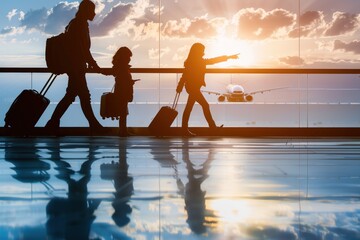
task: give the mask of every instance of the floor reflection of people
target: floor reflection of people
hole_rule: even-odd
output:
[[[172,142],[170,141],[164,141],[161,148],[157,147],[155,147],[151,148],[151,153],[153,157],[153,159],[159,163],[161,167],[166,168],[174,168],[174,166],[178,165],[178,163],[175,159],[175,156],[171,153],[170,149],[171,151]]]
[[[209,221],[215,217],[212,211],[208,210],[206,207],[206,191],[202,190],[201,186],[203,182],[207,179],[211,161],[213,160],[211,149],[206,149],[208,153],[207,159],[201,164],[197,164],[191,161],[188,146],[189,142],[185,141],[182,150],[183,161],[185,162],[188,173],[188,181],[185,185],[184,197],[185,199],[185,209],[188,215],[187,222],[191,230],[196,234],[204,234],[207,230],[207,226],[216,222]]]
[[[184,186],[179,176],[177,166],[180,162],[176,161],[175,157],[170,151],[173,144],[171,141],[164,141],[162,144],[163,147],[161,148],[156,147],[152,148],[150,153],[152,154],[154,160],[158,162],[162,168],[172,168],[173,173],[173,176],[176,180],[177,185],[178,189],[178,193],[183,196],[183,192]]]
[[[40,155],[36,140],[37,139],[28,138],[24,141],[27,141],[25,146],[21,141],[17,140],[13,142],[11,141],[5,141],[5,160],[13,164],[15,166],[10,168],[16,172],[12,177],[23,183],[40,183],[44,185],[47,189],[51,190],[51,186],[46,182],[49,180],[50,176],[47,171],[50,170],[50,164],[41,160],[40,159]]]
[[[48,219],[46,226],[48,235],[49,238],[58,239],[89,239],[90,229],[95,217],[94,213],[100,204],[100,200],[92,199],[88,199],[88,192],[87,185],[91,178],[91,166],[93,162],[97,160],[95,156],[95,147],[89,142],[89,152],[87,160],[82,164],[80,169],[78,172],[83,176],[78,180],[75,179],[74,173],[76,173],[67,162],[63,161],[60,155],[60,145],[57,149],[52,146],[54,150],[51,160],[57,165],[56,169],[58,173],[57,177],[67,183],[68,189],[68,198],[56,197],[51,199],[46,208]],[[58,141],[57,144],[61,144]]]
[[[131,221],[129,216],[133,210],[129,204],[130,199],[133,194],[134,190],[133,183],[133,177],[129,176],[128,171],[129,166],[127,162],[127,150],[126,145],[119,145],[119,162],[112,161],[111,163],[103,164],[101,166],[101,179],[113,180],[115,189],[114,198],[112,205],[114,209],[114,213],[112,214],[112,218],[115,223],[118,227],[122,227],[127,225]]]
[[[7,200],[5,204],[0,207],[3,215],[2,219],[7,221],[7,223],[3,222],[1,224],[7,224],[8,227],[3,227],[0,236],[1,239],[45,239],[46,235],[41,224],[37,223],[38,212],[29,216],[23,210],[24,207],[30,207],[35,201],[33,201],[33,187],[29,188],[29,183],[31,186],[42,184],[50,193],[53,189],[52,187],[48,182],[50,175],[48,171],[52,165],[42,160],[41,151],[38,140],[34,138],[13,139],[9,138],[4,143],[4,160],[14,166],[9,167],[14,171],[13,178],[22,183],[23,186],[17,186],[23,188],[22,195],[18,196],[22,199],[21,201]],[[22,226],[17,220],[31,222],[32,227],[26,226]],[[31,189],[31,198],[25,195],[27,189]],[[9,216],[5,213],[11,213]],[[10,195],[15,193],[9,192]],[[2,186],[6,183],[2,182]],[[10,188],[13,186],[5,186]],[[35,194],[39,194],[38,190]]]

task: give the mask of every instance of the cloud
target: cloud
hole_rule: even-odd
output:
[[[173,57],[172,56],[172,60],[176,62],[181,61],[179,62],[185,61],[183,60],[187,58],[186,57],[190,48],[190,46],[186,45],[184,46],[183,46],[177,49]]]
[[[178,20],[169,20],[163,24],[160,25],[162,37],[173,38],[210,38],[217,35],[219,27],[227,24],[227,20],[223,18],[219,18],[207,19],[207,15],[200,17],[196,17],[193,19],[186,18],[182,18]],[[134,40],[144,40],[148,38],[154,38],[158,37],[159,28],[159,24],[153,21],[147,22],[141,22],[140,25],[138,20],[133,20],[138,24],[134,24],[132,28],[128,31],[133,34]]]
[[[300,16],[300,26],[310,26],[315,24],[319,22],[324,17],[322,12],[320,11],[308,11],[306,12]]]
[[[44,31],[46,33],[52,34],[56,34],[64,31],[65,27],[69,22],[75,15],[77,11],[78,7],[78,3],[77,2],[69,3],[65,2],[61,2],[58,4],[49,11],[48,12],[47,18],[45,22],[45,26]]]
[[[207,38],[212,37],[217,35],[217,29],[221,24],[226,22],[226,20],[222,18],[216,18],[208,20],[206,15],[201,17],[197,17],[192,20],[187,18],[180,19],[179,21],[175,20],[171,20],[167,21],[162,30],[162,35],[169,37],[174,37],[185,38],[192,37]]]
[[[5,28],[0,31],[0,35],[14,36],[12,35],[14,35],[23,33],[25,30],[25,28],[23,27],[7,27]]]
[[[28,11],[30,12],[25,13],[24,17],[21,21],[20,26],[26,27],[26,29],[30,30],[34,29],[42,31],[44,31],[46,23],[47,17],[48,17],[48,13],[46,8],[41,8],[43,9],[33,10]]]
[[[120,3],[110,8],[105,16],[100,16],[101,19],[97,22],[99,23],[91,26],[91,32],[93,36],[106,36],[116,32],[124,35],[128,35],[133,34],[134,40],[143,40],[149,37],[159,36],[158,34],[154,35],[153,32],[154,26],[159,24],[154,22],[158,19],[157,14],[158,8],[148,0],[138,0],[131,3]]]
[[[243,39],[262,40],[268,38],[275,38],[280,37],[285,34],[288,33],[283,31],[292,28],[295,23],[296,15],[286,10],[282,9],[275,9],[271,11],[267,12],[261,8],[256,9],[252,8],[241,9],[234,17],[234,20],[238,27],[238,37]]]
[[[124,1],[94,0],[98,15],[90,25],[92,37],[99,37],[120,34],[130,37],[137,41],[143,41],[149,38],[158,38],[160,25],[161,29],[161,36],[168,39],[185,38],[199,38],[206,39],[211,38],[221,33],[231,35],[236,32],[237,37],[246,40],[264,40],[272,38],[295,38],[301,33],[301,37],[328,36],[334,36],[353,33],[360,28],[360,15],[340,12],[334,13],[330,22],[326,23],[324,13],[320,11],[307,11],[300,16],[301,26],[298,30],[296,13],[283,9],[275,9],[267,11],[262,8],[243,8],[230,18],[222,17],[212,17],[208,14],[191,17],[187,15],[175,13],[169,16],[164,14],[164,6],[159,10],[162,16],[162,23],[158,23],[159,8],[153,0],[137,0],[132,2]],[[63,1],[50,9],[43,8],[29,11],[25,13],[15,8],[8,12],[7,17],[10,20],[19,15],[20,25],[15,27],[8,27],[1,30],[0,35],[19,33],[24,30],[15,30],[18,26],[29,31],[36,30],[48,34],[57,34],[63,31],[68,22],[74,17],[78,7],[78,1],[74,2]],[[166,5],[167,10],[172,10],[168,7],[174,5]],[[179,8],[178,3],[173,6]],[[214,7],[211,3],[208,7]]]
[[[310,225],[308,224],[303,224],[296,226],[293,227],[296,228],[301,228],[297,230],[299,231],[300,229],[301,233],[301,239],[315,239],[313,240],[322,239],[359,239],[360,235],[356,228],[357,225],[347,226],[343,226],[339,227],[340,223],[336,223],[339,225],[337,226],[330,226],[319,224]],[[339,217],[338,220],[340,219]]]
[[[120,3],[116,5],[115,5],[105,16],[99,24],[95,25],[92,26],[92,30],[91,31],[94,36],[101,36],[108,35],[111,31],[115,29],[129,16],[132,11],[134,5],[130,3],[126,4]]]
[[[155,22],[149,22],[147,23],[141,23],[140,25],[136,26],[134,25],[130,30],[129,28],[129,32],[133,34],[133,39],[137,41],[149,39],[147,38],[156,38],[158,37],[159,29],[159,24]]]
[[[318,49],[320,50],[324,50],[329,52],[333,51],[334,44],[332,43],[334,42],[328,41],[315,41],[315,43]]]
[[[25,13],[22,11],[20,11],[19,14],[19,19],[20,21],[24,19]]]
[[[17,13],[17,9],[13,9],[5,16],[7,17],[10,22],[11,20]]]
[[[249,235],[254,239],[280,239],[295,240],[299,239],[295,231],[293,230],[283,230],[275,227],[269,226],[264,226],[260,227],[256,226],[252,226],[248,228],[247,227],[246,231],[248,235]]]
[[[101,13],[105,8],[106,6],[107,5],[103,3],[103,0],[92,0],[96,6],[95,13],[96,11],[96,15],[97,14]]]
[[[360,23],[360,15],[350,14],[351,13],[338,12],[334,12],[332,16],[332,22],[328,24],[328,28],[325,30],[324,35],[327,36],[336,36],[346,34],[350,34],[354,32],[358,29],[359,29]]]
[[[285,37],[296,38],[300,35],[301,37],[326,36],[337,36],[347,34],[351,34],[360,29],[360,14],[353,14],[341,12],[337,12],[333,13],[331,22],[326,23],[324,13],[321,11],[307,11],[300,16],[300,29],[298,26],[296,14],[283,9],[275,9],[268,12],[261,8],[247,8],[241,10],[235,14],[233,21],[237,24],[238,37],[243,39],[260,40],[264,40],[270,38],[278,38]]]
[[[303,58],[296,56],[286,56],[288,57],[279,58],[279,61],[282,63],[284,63],[288,65],[296,66],[303,65],[305,64],[305,60]]]
[[[319,11],[308,11],[306,12],[300,16],[300,36],[302,37],[306,37],[314,35],[321,35],[324,30],[325,24],[324,16],[323,12]],[[289,32],[289,37],[291,38],[295,38],[299,37],[299,28],[295,28]]]
[[[289,225],[272,225],[264,224],[249,225],[241,227],[248,236],[252,239],[285,239],[292,240],[305,239],[309,240],[326,239],[360,239],[359,227],[359,209],[354,211],[346,212],[325,213],[313,212],[304,213],[302,216],[302,223],[298,224],[296,223]]]
[[[170,36],[182,37],[186,36],[187,29],[188,29],[191,24],[191,22],[189,19],[183,18],[178,21],[176,20],[171,20],[167,22],[162,30],[163,35]]]
[[[102,18],[97,25],[93,25],[91,31],[93,36],[105,36],[115,32],[127,35],[133,34],[134,40],[143,40],[149,37],[159,36],[153,34],[154,26],[159,24],[154,22],[158,19],[157,14],[158,9],[155,5],[151,4],[149,0],[137,0],[136,2],[130,3],[120,3],[112,7],[106,15],[102,17]],[[156,31],[158,31],[158,27],[156,27]]]
[[[28,30],[37,30],[49,34],[56,34],[64,31],[65,27],[72,18],[74,17],[78,7],[78,2],[69,3],[65,2],[61,2],[49,10],[45,8],[35,10],[31,10],[23,14],[23,18],[21,20],[21,13],[20,16],[20,26],[24,27]]]
[[[19,12],[15,9],[8,13],[9,20],[17,14],[20,16],[20,26],[24,27],[28,30],[37,30],[49,34],[56,34],[64,31],[65,28],[69,22],[75,15],[78,9],[79,3],[75,2],[69,3],[65,1],[59,3],[49,10],[45,8],[35,10],[31,10],[25,13]],[[94,36],[101,36],[109,34],[110,31],[117,28],[119,23],[123,21],[131,12],[133,4],[125,4],[119,3],[110,9],[110,11],[101,19],[97,25],[92,25],[92,31],[94,31]],[[93,2],[96,4],[96,12],[102,12],[106,7],[102,0],[97,0]],[[10,30],[3,29],[2,33]]]
[[[334,42],[334,46],[333,50],[341,50],[347,52],[351,52],[356,54],[360,54],[360,41],[356,40],[353,41],[349,43],[346,43],[339,40],[335,40]]]
[[[185,35],[186,36],[191,37],[189,36],[204,38],[210,37],[216,35],[216,29],[211,23],[211,21],[207,21],[207,19],[205,18],[196,18],[195,20],[191,21],[191,23],[189,26]]]
[[[155,59],[159,59],[159,49],[155,49],[153,48],[148,50],[148,54],[149,58],[155,60]],[[170,52],[170,48],[168,47],[161,49],[160,52],[160,58],[161,58],[166,54]]]

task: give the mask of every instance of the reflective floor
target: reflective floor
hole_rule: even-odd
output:
[[[0,137],[0,239],[234,239],[306,239],[313,240],[360,239],[360,139],[289,139],[213,138],[168,138],[132,137],[128,138],[106,137],[18,138]]]

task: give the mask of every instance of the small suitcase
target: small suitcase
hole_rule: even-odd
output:
[[[34,127],[41,116],[49,104],[50,103],[49,99],[44,96],[57,76],[56,74],[52,74],[48,80],[40,92],[40,93],[33,89],[29,89],[23,90],[13,102],[5,116],[5,127],[10,127],[14,130],[21,133],[26,133]]]
[[[148,127],[151,133],[156,136],[165,136],[173,122],[177,116],[178,114],[176,107],[179,99],[180,93],[176,93],[174,101],[172,106],[163,106],[156,115]]]
[[[118,109],[119,109],[116,105],[115,94],[112,92],[106,92],[102,94],[100,104],[100,115],[103,119],[107,118],[111,118],[112,120],[120,118],[119,117],[119,113]]]

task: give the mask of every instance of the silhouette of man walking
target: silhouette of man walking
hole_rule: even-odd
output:
[[[53,131],[57,131],[60,125],[60,119],[78,95],[79,96],[81,107],[84,114],[89,123],[92,132],[100,132],[103,128],[94,115],[91,105],[91,99],[85,76],[87,66],[97,71],[101,70],[92,56],[90,50],[91,43],[90,38],[88,20],[91,21],[95,18],[95,4],[89,0],[83,0],[80,4],[78,10],[74,19],[72,19],[66,28],[66,33],[68,37],[67,51],[71,54],[70,59],[70,66],[67,73],[68,77],[68,84],[65,95],[57,106],[51,118],[47,123],[45,127],[49,130]]]

